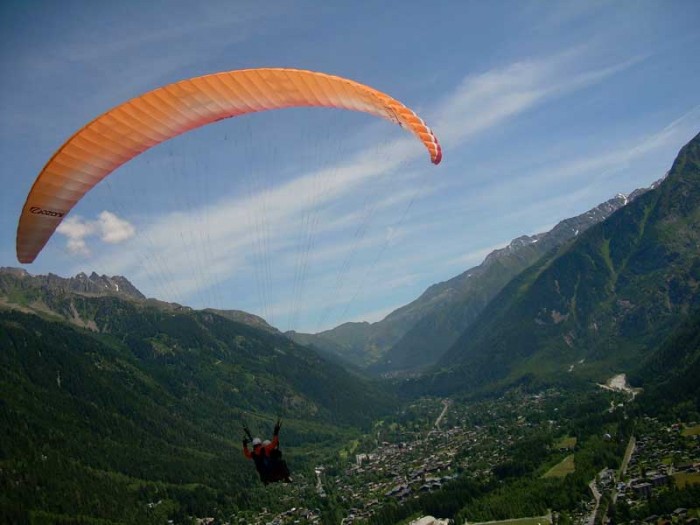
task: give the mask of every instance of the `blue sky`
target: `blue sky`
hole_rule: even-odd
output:
[[[296,67],[345,76],[384,91],[419,112],[443,143],[444,162],[433,167],[422,145],[398,127],[366,115],[327,109],[293,109],[229,119],[191,132],[153,148],[114,172],[78,204],[34,263],[24,266],[30,273],[69,276],[81,271],[124,275],[147,295],[192,306],[245,310],[262,316],[279,328],[315,332],[352,320],[375,321],[419,296],[429,285],[446,280],[481,262],[488,253],[521,235],[538,233],[609,198],[651,184],[668,170],[679,148],[700,131],[700,4],[696,1],[448,1],[318,2],[288,1],[12,2],[0,3],[0,266],[18,266],[14,244],[18,216],[32,183],[53,152],[85,123],[128,99],[168,83],[203,74],[253,67]]]

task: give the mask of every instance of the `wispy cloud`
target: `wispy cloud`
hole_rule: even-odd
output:
[[[539,14],[544,15],[541,20],[540,25],[543,27],[555,27],[557,28],[569,23],[575,22],[601,10],[605,7],[610,4],[609,0],[589,0],[585,2],[560,2],[549,4],[544,4],[540,5],[545,9]]]
[[[476,207],[486,209],[514,199],[525,202],[509,212],[513,216],[524,216],[538,209],[560,210],[562,201],[573,201],[586,202],[582,198],[590,188],[643,161],[653,155],[682,143],[695,133],[700,125],[700,106],[697,106],[658,130],[634,137],[624,136],[611,143],[607,143],[590,149],[576,149],[573,153],[553,162],[539,163],[533,168],[527,168],[528,156],[519,156],[514,159],[508,159],[492,169],[494,173],[489,184],[471,188],[469,193],[452,200],[451,207],[464,210]],[[549,188],[549,198],[542,195],[541,188]],[[661,178],[663,172],[649,174],[655,178]],[[619,191],[632,191],[636,187],[623,187]],[[539,194],[538,199],[525,199]],[[559,193],[552,190],[555,186],[559,187]],[[535,151],[530,156],[539,156]],[[551,217],[556,220],[563,217]]]
[[[467,253],[461,254],[449,260],[445,261],[445,266],[460,269],[460,271],[475,267],[482,263],[487,256],[494,251],[506,247],[509,241],[508,241],[473,250]]]
[[[320,172],[302,173],[290,181],[246,198],[222,198],[188,214],[179,212],[153,218],[149,224],[140,225],[141,234],[129,242],[129,249],[107,252],[93,263],[112,272],[130,275],[136,279],[155,270],[163,275],[164,286],[185,298],[226,281],[239,272],[261,272],[255,266],[274,254],[276,265],[286,265],[285,275],[294,275],[293,265],[298,263],[298,216],[315,213],[316,227],[310,234],[315,237],[304,262],[325,273],[314,275],[314,287],[339,279],[337,270],[321,264],[335,257],[345,261],[353,251],[378,250],[408,233],[408,226],[380,231],[358,238],[352,232],[368,213],[360,208],[363,184],[368,180],[384,176],[416,176],[404,172],[407,164],[426,155],[412,137],[405,136],[386,144],[380,156],[370,151],[360,151],[349,159]],[[633,64],[635,59],[624,63],[580,70],[576,67],[581,49],[543,59],[518,62],[477,75],[470,75],[452,92],[427,111],[448,152],[480,133],[505,124],[522,113],[553,99],[602,81]],[[407,187],[383,198],[376,198],[376,210],[399,210],[414,198],[424,197],[422,189],[417,194]],[[183,246],[176,237],[198,238],[193,230],[203,223],[192,218],[207,216],[206,247],[195,246],[195,250],[206,250],[206,254],[183,253]],[[318,310],[339,299],[322,293],[307,296],[306,308]],[[328,181],[324,192],[313,199],[299,198],[315,192],[319,176]],[[77,223],[72,237],[64,231],[80,248],[85,236]],[[193,261],[206,256],[206,269],[193,272]],[[337,203],[343,203],[332,216],[321,210]],[[476,261],[473,254],[458,256],[459,262]],[[280,310],[296,308],[279,303]],[[372,286],[372,292],[379,290],[382,286]],[[386,281],[385,286],[400,286]],[[357,202],[355,209],[347,204]]]
[[[577,48],[551,57],[520,61],[480,74],[468,76],[455,91],[449,96],[433,111],[435,126],[444,144],[454,147],[480,132],[496,126],[552,99],[595,84],[639,62],[643,58],[637,57],[615,64],[581,70],[575,65],[585,52],[585,48]]]

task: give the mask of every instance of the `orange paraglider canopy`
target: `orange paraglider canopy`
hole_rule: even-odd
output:
[[[16,245],[18,261],[31,264],[65,216],[86,193],[118,167],[153,146],[192,129],[227,118],[254,112],[298,106],[319,106],[339,108],[363,112],[387,119],[411,131],[426,147],[434,164],[438,164],[442,157],[441,148],[434,134],[414,112],[388,95],[352,80],[317,72],[278,68],[265,68],[223,72],[185,80],[156,89],[113,108],[86,125],[61,146],[39,174],[27,198],[19,220]]]

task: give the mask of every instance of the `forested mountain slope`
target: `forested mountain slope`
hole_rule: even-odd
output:
[[[679,404],[686,404],[689,409],[700,412],[700,310],[689,316],[681,326],[671,334],[658,350],[651,355],[630,377],[633,384],[644,386],[644,409],[649,413],[660,413]]]
[[[30,298],[19,285],[9,287],[7,274],[4,288],[14,290],[3,298],[5,305],[52,305],[42,316],[0,306],[0,428],[0,508],[18,511],[10,520],[25,519],[28,511],[138,522],[164,522],[148,512],[148,503],[169,500],[167,516],[177,507],[182,516],[200,516],[221,504],[225,506],[244,505],[257,484],[255,470],[241,455],[241,424],[244,417],[256,433],[269,434],[276,416],[284,418],[283,444],[293,468],[310,466],[325,447],[336,447],[338,440],[348,439],[391,406],[391,396],[375,385],[362,381],[282,335],[236,322],[209,311],[197,311],[110,294],[88,295],[30,287]],[[73,312],[83,328],[58,318],[56,312]]]
[[[510,280],[550,251],[576,237],[646,191],[638,189],[629,196],[619,195],[578,216],[561,221],[550,231],[530,236],[525,235],[514,240],[505,248],[494,251],[479,265],[448,281],[429,288],[418,301],[432,305],[401,339],[394,344],[379,363],[372,368],[379,373],[421,370],[436,363],[465,330],[471,325],[485,307]]]
[[[567,382],[579,377],[599,380],[611,372],[632,370],[647,356],[657,349],[700,303],[700,138],[699,134],[680,151],[667,178],[655,189],[644,194],[548,257],[544,258],[510,282],[452,347],[440,363],[441,370],[419,384],[431,391],[443,393],[459,390],[471,390],[494,384],[537,378]]]
[[[573,238],[648,190],[642,188],[627,196],[619,195],[578,216],[561,221],[550,231],[530,236],[525,235],[513,240],[507,247],[491,252],[482,263],[449,280],[429,287],[419,298],[389,314],[385,319],[375,323],[347,323],[317,334],[288,333],[295,341],[312,346],[329,355],[335,355],[356,366],[364,367],[377,374],[415,372],[435,364],[505,284],[548,252]]]

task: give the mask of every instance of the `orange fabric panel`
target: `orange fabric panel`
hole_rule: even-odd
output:
[[[226,118],[253,112],[298,106],[325,106],[364,112],[392,121],[411,131],[427,148],[433,163],[438,164],[442,157],[441,148],[434,134],[413,111],[389,96],[374,89],[348,79],[311,71],[276,68],[265,68],[224,72],[185,80],[156,89],[112,109],[89,123],[75,134],[53,155],[37,178],[28,196],[19,221],[17,236],[17,256],[20,263],[32,263],[65,216],[88,191],[122,164],[153,146],[192,129]]]

